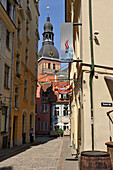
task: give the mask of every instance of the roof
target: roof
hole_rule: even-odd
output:
[[[43,45],[39,52],[39,58],[44,57],[42,56],[46,57],[59,59],[59,55],[58,51],[55,46],[49,43],[47,43]]]

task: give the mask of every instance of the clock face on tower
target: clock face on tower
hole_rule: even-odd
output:
[[[53,57],[54,55],[53,51],[50,51],[49,54],[49,56]]]

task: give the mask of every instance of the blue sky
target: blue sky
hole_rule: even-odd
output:
[[[50,22],[51,22],[53,26],[54,40],[54,44],[57,49],[58,49],[59,55],[60,57],[60,26],[62,22],[65,22],[65,0],[40,0],[39,3],[39,10],[40,14],[39,21],[39,32],[40,36],[39,47],[39,51],[42,45],[42,42],[43,38],[42,34],[44,31],[43,27],[47,19],[48,13],[48,9],[45,7],[49,6],[50,7],[49,10]],[[61,65],[62,68],[64,65],[64,69],[66,64],[67,63]]]

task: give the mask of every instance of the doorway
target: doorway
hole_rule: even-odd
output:
[[[14,116],[13,125],[13,146],[16,146],[17,144],[17,131],[18,121],[18,117],[16,116]]]

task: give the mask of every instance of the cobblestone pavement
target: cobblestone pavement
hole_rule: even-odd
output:
[[[0,162],[0,170],[69,170],[78,170],[78,166],[77,168],[78,162],[74,161],[70,161],[67,159],[66,161],[66,158],[70,158],[67,156],[71,156],[71,153],[69,153],[69,148],[70,150],[69,143],[69,137],[59,138],[43,137],[39,137],[38,136],[37,141],[39,140],[41,144],[32,146],[28,149],[27,150],[9,158],[4,160]]]

